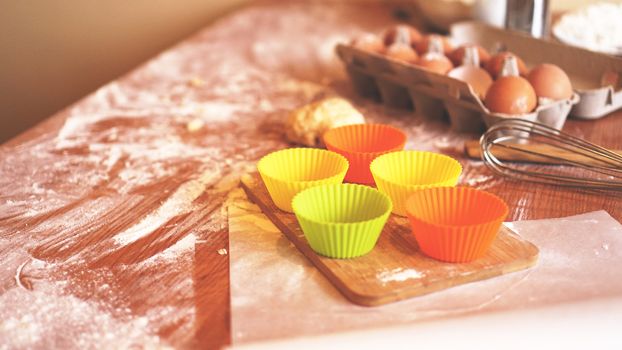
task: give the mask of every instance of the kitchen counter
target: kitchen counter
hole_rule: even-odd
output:
[[[334,52],[334,45],[365,31],[376,32],[396,21],[390,6],[333,2],[261,2],[234,13],[149,61],[0,147],[0,339],[9,339],[9,347],[86,348],[102,344],[118,347],[144,346],[217,347],[230,343],[229,250],[226,202],[230,192],[237,188],[240,175],[253,169],[254,163],[264,154],[287,146],[282,125],[289,111],[319,96],[340,95],[350,99],[370,121],[394,124],[409,133],[407,148],[442,151],[456,156],[465,167],[461,182],[501,195],[510,206],[510,221],[567,216],[602,209],[618,220],[622,219],[622,198],[500,179],[491,174],[480,161],[467,160],[456,150],[464,140],[478,136],[454,134],[444,122],[426,121],[407,111],[390,110],[355,95]],[[596,121],[568,120],[565,131],[611,148],[622,149],[619,131],[622,126],[621,110]]]

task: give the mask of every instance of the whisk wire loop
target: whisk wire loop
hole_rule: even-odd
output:
[[[520,180],[553,185],[603,191],[622,191],[622,156],[603,147],[561,131],[539,123],[521,119],[512,118],[500,122],[492,126],[480,139],[480,145],[482,158],[487,166],[495,173]],[[510,154],[511,158],[536,160],[555,165],[543,166],[530,166],[504,161],[495,156],[495,150],[503,149],[505,154]]]

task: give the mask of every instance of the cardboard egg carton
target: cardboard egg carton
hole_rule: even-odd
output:
[[[558,43],[550,40],[537,39],[523,33],[504,30],[475,22],[462,22],[451,26],[451,36],[454,43],[458,45],[470,42],[475,42],[490,50],[500,45],[522,58],[528,66],[533,66],[539,63],[550,63],[558,65],[567,73],[580,100],[570,111],[570,116],[585,119],[595,119],[600,118],[622,107],[622,59],[612,56]]]
[[[361,50],[349,45],[338,45],[336,49],[338,55],[344,63],[356,90],[361,96],[379,99],[385,104],[392,107],[414,109],[416,113],[429,118],[440,119],[449,118],[453,128],[459,131],[474,132],[482,130],[484,125],[489,126],[502,119],[516,116],[489,112],[470,86],[464,82],[377,54]],[[489,49],[503,45],[532,65],[542,62],[554,63],[566,70],[564,65],[553,59],[542,57],[542,46],[547,46],[553,43],[470,22],[452,26],[452,38],[458,46],[463,43],[477,43]],[[580,100],[584,90],[579,89],[570,99],[540,104],[533,113],[517,116],[529,120],[541,122],[556,128],[562,127],[570,111],[579,111],[579,115],[585,117],[581,112],[586,108],[576,108],[582,104]],[[529,50],[531,43],[525,43],[524,40],[539,42],[537,49]],[[514,45],[514,37],[519,37],[520,45]],[[588,103],[594,104],[594,100],[587,94]],[[530,51],[540,51],[532,58]],[[581,49],[588,54],[593,54]]]

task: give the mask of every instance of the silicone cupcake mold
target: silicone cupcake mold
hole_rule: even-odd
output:
[[[282,210],[292,212],[291,201],[298,192],[314,186],[325,184],[337,184],[342,183],[348,168],[348,160],[337,153],[321,149],[307,148],[292,148],[273,152],[263,157],[258,163],[257,167],[263,181],[275,205]]]
[[[448,262],[469,262],[481,257],[485,254],[492,244],[503,221],[508,216],[508,206],[502,199],[488,192],[465,187],[436,187],[418,191],[407,200],[406,210],[411,223],[412,231],[423,253],[435,259]]]
[[[390,214],[392,207],[390,199],[385,195],[370,187],[354,184],[340,184],[336,185],[323,185],[314,187],[301,192],[295,196],[292,204],[295,214],[307,240],[312,249],[319,254],[333,258],[351,258],[365,255],[373,249]]]
[[[350,166],[344,181],[369,185],[374,185],[374,180],[370,171],[370,163],[377,157],[383,154],[394,151],[402,150],[406,141],[406,137],[405,133],[398,129],[389,125],[377,124],[355,124],[335,128],[328,131],[324,134],[324,142],[329,150],[334,151],[346,157],[350,161]]]
[[[448,156],[431,152],[417,151],[400,151],[383,155],[375,159],[371,164],[370,168],[379,191],[387,194],[392,200],[395,214],[406,217],[405,204],[408,197],[418,190],[429,187],[452,186],[457,184],[462,168],[459,162]]]

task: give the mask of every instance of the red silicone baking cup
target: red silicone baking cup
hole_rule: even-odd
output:
[[[502,199],[490,193],[466,187],[436,187],[419,190],[410,196],[406,203],[406,211],[411,223],[412,231],[423,253],[435,259],[447,262],[470,262],[483,256],[491,246],[503,221],[508,216],[508,206]]]
[[[399,129],[389,125],[379,124],[355,124],[338,127],[328,130],[323,137],[324,142],[329,150],[339,153],[348,159],[350,165],[344,181],[368,185],[374,185],[374,180],[370,170],[370,164],[376,157],[389,152],[398,151],[403,149],[406,141],[406,134]]]

